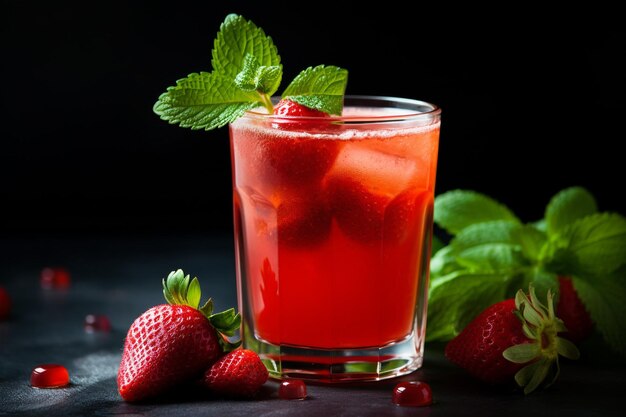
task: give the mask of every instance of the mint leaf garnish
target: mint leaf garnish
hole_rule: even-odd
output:
[[[538,261],[542,259],[542,253],[547,241],[546,233],[538,229],[532,225],[524,225],[513,231],[514,238],[520,245],[525,256],[529,259],[534,261]]]
[[[208,130],[221,127],[241,117],[246,111],[263,105],[270,115],[273,111],[272,96],[279,88],[282,78],[282,67],[277,49],[272,40],[264,31],[253,23],[236,14],[229,14],[222,24],[215,40],[212,52],[213,72],[203,72],[191,74],[177,82],[176,86],[170,87],[160,97],[152,109],[164,120],[185,127]],[[302,71],[286,90],[292,100],[305,106],[331,114],[341,114],[347,78],[347,71],[337,67],[319,66]]]
[[[473,274],[465,272],[454,272],[432,283],[429,295],[428,318],[426,335],[428,341],[445,341],[454,337],[475,317],[482,311],[493,303],[503,300],[506,294],[506,289],[511,277],[504,274]]]
[[[574,273],[604,274],[611,273],[626,263],[626,218],[614,213],[600,213],[578,219],[555,238],[558,246],[570,252],[576,264],[571,266]]]
[[[344,69],[334,66],[321,66],[309,67],[296,76],[296,77],[284,91],[282,97],[314,109],[330,114],[340,115],[343,107],[343,97],[346,88],[348,72]]]
[[[519,223],[509,220],[495,220],[471,224],[463,229],[452,239],[452,243],[457,249],[466,248],[488,243],[516,243],[519,229],[523,226]]]
[[[280,66],[262,66],[254,55],[247,53],[244,60],[244,68],[239,72],[235,78],[235,85],[245,91],[257,91],[264,94],[270,95],[274,94],[280,84],[282,76],[282,71]]]
[[[519,246],[503,243],[490,243],[472,247],[461,251],[457,255],[457,262],[471,271],[488,272],[508,272],[515,271],[528,264],[527,263]]]
[[[550,201],[546,209],[545,217],[548,234],[554,234],[559,232],[568,225],[578,219],[597,212],[597,205],[594,197],[585,189],[581,187],[570,187],[556,194]]]
[[[572,278],[574,287],[589,313],[595,325],[606,341],[613,349],[626,355],[626,302],[626,284],[623,279],[626,274],[626,267],[617,273],[603,276],[589,277],[584,278],[576,276]]]
[[[177,81],[177,85],[169,88],[160,96],[153,109],[161,118],[172,124],[178,124],[182,127],[188,127],[192,129],[204,129],[208,130],[224,126],[242,116],[246,111],[258,105],[258,98],[252,93],[237,88],[233,81],[219,74],[203,72],[199,74],[191,74],[186,78]]]
[[[542,299],[549,291],[557,296],[561,285],[559,277],[569,277],[591,318],[609,346],[626,355],[626,307],[623,301],[626,296],[626,285],[623,279],[626,274],[626,218],[616,213],[598,213],[596,202],[590,192],[580,187],[570,187],[556,194],[546,207],[544,220],[523,224],[511,210],[489,197],[471,190],[455,190],[438,196],[435,200],[435,223],[453,235],[450,243],[439,250],[431,259],[431,282],[429,296],[428,340],[450,340],[479,312],[493,302],[513,297],[519,288],[525,288],[532,284]],[[477,291],[467,295],[462,291]]]
[[[221,26],[216,38],[212,52],[212,66],[214,71],[234,79],[243,68],[246,54],[250,54],[256,58],[260,66],[280,66],[280,57],[271,38],[265,34],[263,30],[241,16],[234,14],[229,14]]]
[[[489,221],[502,220],[507,220],[519,223],[519,220],[510,209],[491,198],[478,192],[462,190],[454,190],[441,195],[436,198],[434,212],[435,222],[441,227],[453,234],[459,233],[464,228],[472,224]]]

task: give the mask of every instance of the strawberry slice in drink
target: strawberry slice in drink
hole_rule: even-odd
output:
[[[284,131],[282,135],[260,135],[257,144],[257,159],[265,162],[261,175],[267,180],[274,184],[293,186],[299,186],[321,180],[333,163],[339,151],[341,143],[323,138],[323,132],[334,126],[328,122],[331,116],[326,113],[306,107],[288,100],[281,100],[274,109],[274,115],[279,116],[272,120],[272,126]]]
[[[313,246],[322,242],[328,237],[330,230],[332,217],[329,209],[320,191],[316,192],[314,191],[307,195],[302,195],[297,198],[288,199],[282,202],[277,208],[277,236],[279,244],[284,244],[294,247],[306,247]]]
[[[417,186],[420,179],[420,172],[415,161],[352,142],[343,148],[325,180],[325,193],[333,215],[342,231],[354,239],[364,242],[373,242],[382,240],[401,241],[410,233],[406,228],[407,221],[417,215],[417,211],[422,207],[421,198],[429,195],[426,189]]]

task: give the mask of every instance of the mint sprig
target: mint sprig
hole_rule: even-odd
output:
[[[597,328],[608,344],[626,355],[626,323],[622,318],[626,312],[624,300],[626,291],[626,218],[616,213],[599,213],[595,199],[589,191],[581,187],[570,187],[556,194],[546,207],[545,218],[537,222],[524,224],[510,209],[488,196],[470,190],[456,190],[436,196],[435,205],[435,223],[452,235],[450,242],[434,254],[431,263],[431,278],[427,340],[445,341],[454,337],[481,311],[495,302],[514,296],[517,290],[532,284],[541,298],[545,298],[549,290],[558,296],[559,286],[558,276],[570,276],[573,284]]]
[[[231,13],[224,20],[217,35],[212,52],[212,72],[193,73],[177,81],[175,86],[169,87],[158,99],[153,108],[154,112],[170,123],[193,129],[202,129],[209,130],[221,127],[236,120],[248,110],[262,106],[270,115],[273,111],[272,97],[279,88],[283,73],[280,57],[272,40],[263,30],[241,16]],[[341,114],[347,79],[347,70],[332,66],[318,66],[305,69],[293,80],[284,92],[283,97],[308,107],[331,114]]]

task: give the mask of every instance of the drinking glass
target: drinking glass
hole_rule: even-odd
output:
[[[345,96],[343,115],[324,118],[268,115],[261,110],[250,111],[230,125],[238,302],[243,321],[241,335],[244,347],[258,352],[273,378],[291,377],[326,382],[377,380],[398,376],[414,371],[422,365],[426,320],[430,251],[432,235],[433,207],[441,112],[436,105],[412,99],[372,96]]]

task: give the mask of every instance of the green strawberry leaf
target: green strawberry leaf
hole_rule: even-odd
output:
[[[282,97],[298,103],[307,107],[330,114],[341,115],[343,106],[343,98],[345,91],[347,82],[348,72],[344,69],[334,66],[321,66],[309,67],[296,76],[296,77],[283,92]]]
[[[260,66],[272,67],[278,65],[282,69],[277,49],[270,36],[265,35],[263,30],[241,16],[234,14],[229,14],[221,26],[216,38],[212,52],[212,64],[213,70],[228,79],[233,80],[243,68],[246,55],[250,54],[256,58]]]
[[[248,110],[258,106],[259,97],[258,93],[244,91],[237,87],[232,80],[218,74],[203,72],[199,74],[194,73],[183,79],[177,81],[177,85],[169,88],[160,96],[153,109],[162,119],[167,121],[171,124],[178,124],[182,127],[188,127],[192,129],[203,129],[208,130],[224,126],[240,117]]]
[[[189,285],[187,292],[187,300],[190,306],[197,309],[199,305],[201,297],[201,290],[200,285],[198,280],[195,276]]]
[[[476,223],[500,220],[506,220],[518,223],[520,222],[510,209],[491,198],[483,194],[474,191],[462,190],[454,190],[439,195],[436,197],[434,205],[434,219],[436,224],[452,234],[457,234],[466,227]]]
[[[548,234],[552,235],[560,232],[572,223],[577,220],[597,212],[597,205],[594,197],[585,189],[581,187],[570,187],[559,192],[551,199],[546,209],[545,218]]]
[[[626,280],[626,267],[611,274],[599,276],[573,276],[572,280],[575,290],[588,311],[595,325],[609,346],[622,355],[626,355],[626,301]]]
[[[540,346],[536,343],[525,343],[521,344],[515,345],[508,348],[502,352],[504,357],[508,360],[515,363],[525,363],[536,358],[540,352]]]
[[[472,320],[487,307],[505,298],[505,291],[511,276],[496,273],[486,274],[473,274],[461,271],[452,273],[433,282],[429,291],[429,302],[426,341],[447,341],[454,337]]]

